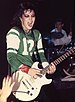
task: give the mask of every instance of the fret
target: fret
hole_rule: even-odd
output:
[[[69,54],[70,53],[66,52],[66,55],[69,56]]]
[[[53,60],[54,65],[57,65],[68,57],[73,54],[74,54],[75,50],[75,47],[72,48],[67,51],[62,55],[54,61]],[[51,64],[47,66],[39,72],[42,74],[46,74],[46,73],[51,65]]]

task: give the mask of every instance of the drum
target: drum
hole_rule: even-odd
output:
[[[45,48],[47,48],[54,47],[54,43],[52,41],[49,37],[45,37],[43,40],[44,49]]]

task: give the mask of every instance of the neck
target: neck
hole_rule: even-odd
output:
[[[27,29],[22,25],[23,30],[27,33],[31,32],[29,31],[31,30]]]
[[[58,32],[61,32],[62,30],[63,29],[56,28]]]

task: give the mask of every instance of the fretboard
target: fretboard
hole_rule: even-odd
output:
[[[62,55],[54,61],[53,62],[53,63],[55,66],[62,62],[63,61],[68,57],[73,54],[74,54],[75,50],[75,47],[72,48],[68,50]],[[47,66],[43,69],[41,71],[42,74],[46,74],[47,71],[51,65],[51,64],[48,66]]]

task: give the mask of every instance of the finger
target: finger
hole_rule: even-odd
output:
[[[52,63],[51,64],[51,68],[55,70],[56,70],[56,66]]]
[[[4,77],[2,85],[3,87],[1,88],[4,88],[6,83],[5,82],[6,78]]]
[[[8,80],[7,81],[9,87],[11,84],[11,77],[10,76]]]
[[[51,62],[51,66],[55,67],[56,66],[52,63]]]
[[[16,79],[15,78],[15,73],[13,73],[12,76],[12,80]]]
[[[16,80],[16,76],[17,78],[16,73],[17,72],[14,72],[12,78],[13,76],[13,80],[15,83]]]
[[[36,78],[39,76],[35,75],[33,77],[34,79],[38,79]]]
[[[7,76],[5,80],[5,85],[8,86],[9,84],[9,76]]]
[[[11,90],[15,84],[15,83],[14,81],[11,85]]]
[[[53,74],[55,71],[55,69],[52,69],[48,72],[51,74]]]

